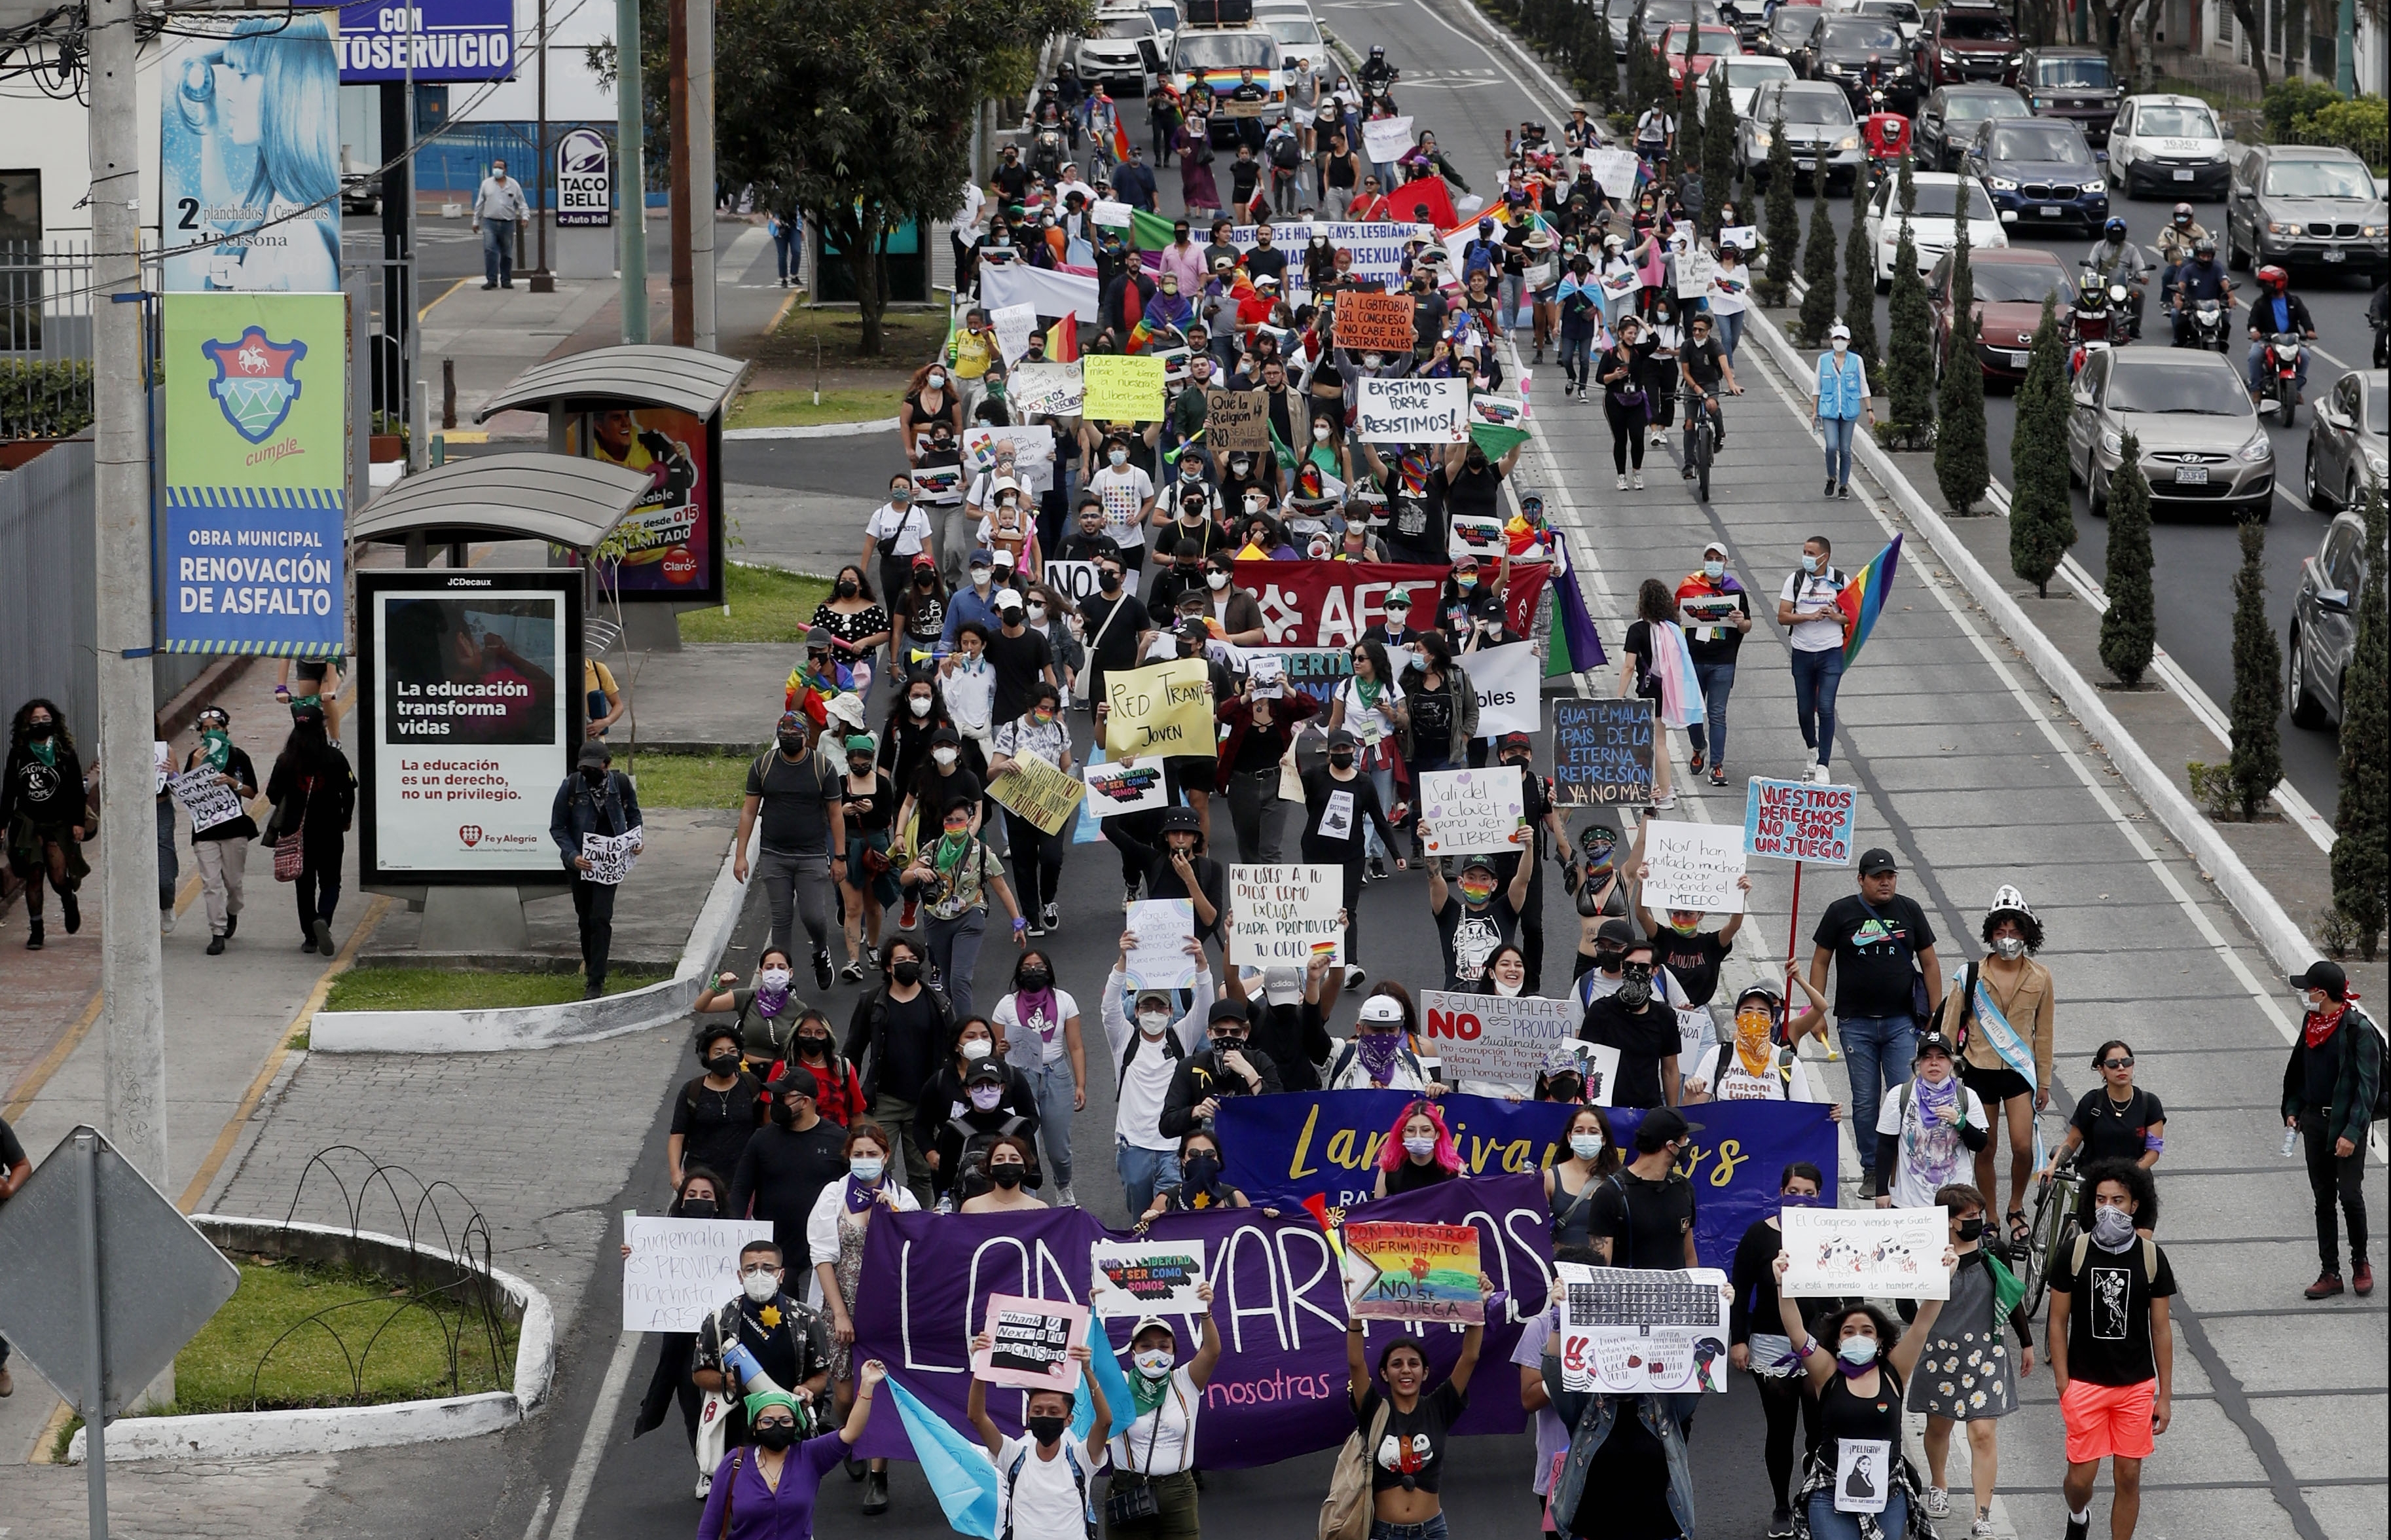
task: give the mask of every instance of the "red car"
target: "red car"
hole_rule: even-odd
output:
[[[1915,63],[1924,89],[1948,84],[1988,83],[2015,85],[2023,45],[2016,37],[2004,12],[1991,0],[1948,0],[1930,13],[1914,44]]]
[[[2024,247],[1975,250],[1971,254],[1971,282],[1979,325],[1978,358],[1987,380],[2015,382],[2023,379],[2045,294],[2056,293],[2056,320],[2064,326],[2074,302],[2074,285],[2060,257],[2048,250]],[[1927,278],[1938,368],[1948,356],[1954,319],[1951,288],[1952,256],[1945,255]]]
[[[1682,90],[1688,73],[1698,78],[1703,75],[1716,58],[1739,56],[1744,53],[1736,28],[1724,25],[1701,25],[1694,41],[1695,51],[1689,59],[1686,52],[1688,27],[1681,23],[1664,29],[1660,48],[1670,71],[1673,84]]]

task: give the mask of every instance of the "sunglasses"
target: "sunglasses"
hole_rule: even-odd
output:
[[[2101,1061],[2100,1068],[2107,1069],[2123,1069],[2134,1067],[2136,1060],[2131,1056],[2107,1058]]]

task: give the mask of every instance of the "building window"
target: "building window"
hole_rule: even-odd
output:
[[[42,238],[41,175],[38,170],[0,171],[0,243],[25,241],[38,242]]]

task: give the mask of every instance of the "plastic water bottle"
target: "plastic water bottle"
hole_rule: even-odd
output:
[[[2298,1152],[2299,1132],[2296,1127],[2287,1127],[2281,1151],[2282,1156],[2287,1158],[2294,1156]]]

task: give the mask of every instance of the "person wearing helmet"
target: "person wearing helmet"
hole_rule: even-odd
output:
[[[1685,1081],[1684,1103],[1751,1100],[1817,1102],[1825,1099],[1808,1075],[1804,1064],[1794,1048],[1776,1046],[1784,1024],[1791,1041],[1822,1026],[1826,1013],[1826,997],[1797,973],[1790,976],[1812,1003],[1789,1024],[1785,1024],[1785,999],[1771,983],[1753,984],[1744,989],[1735,1000],[1734,1040],[1711,1046],[1698,1057]],[[1842,1115],[1840,1104],[1830,1106],[1830,1118],[1839,1121]]]
[[[2082,262],[2085,270],[2104,284],[2122,283],[2129,289],[2132,307],[2131,334],[2138,339],[2141,330],[2148,266],[2143,252],[2129,239],[2126,220],[2112,216],[2104,226],[2103,239],[2090,249]]]
[[[2193,308],[2204,300],[2219,299],[2229,315],[2233,301],[2233,285],[2218,257],[2215,241],[2204,236],[2191,241],[2190,256],[2176,268],[2171,289],[2174,300],[2176,346],[2197,345],[2192,318]]]
[[[1997,1197],[1993,1144],[2006,1123],[2010,1159],[2010,1203],[2005,1217],[2010,1240],[2023,1242],[2029,1231],[2024,1201],[2034,1171],[2035,1116],[2049,1104],[2056,990],[2049,969],[2033,959],[2043,941],[2043,928],[2018,886],[2003,884],[1994,897],[1980,928],[1987,955],[1954,973],[1937,1012],[1935,1029],[1958,1047],[1960,1078],[1979,1097],[1992,1121],[1986,1142],[1975,1154],[1974,1184],[1989,1201]]]
[[[2270,338],[2279,333],[2294,333],[2306,342],[2315,340],[2315,326],[2302,299],[2289,292],[2290,274],[2281,266],[2270,265],[2260,267],[2255,275],[2261,292],[2252,303],[2248,317],[2248,335],[2252,343],[2247,359],[2247,377],[2254,403],[2263,398],[2262,369],[2270,368]],[[2304,393],[2309,353],[2304,346],[2299,352],[2295,378],[2295,389]],[[2294,406],[2304,401],[2304,395],[2295,395]]]
[[[2194,242],[2210,238],[2209,233],[2195,220],[2192,205],[2179,201],[2172,211],[2168,224],[2161,232],[2155,243],[2157,259],[2162,266],[2162,291],[2171,290],[2182,264],[2190,259]]]

